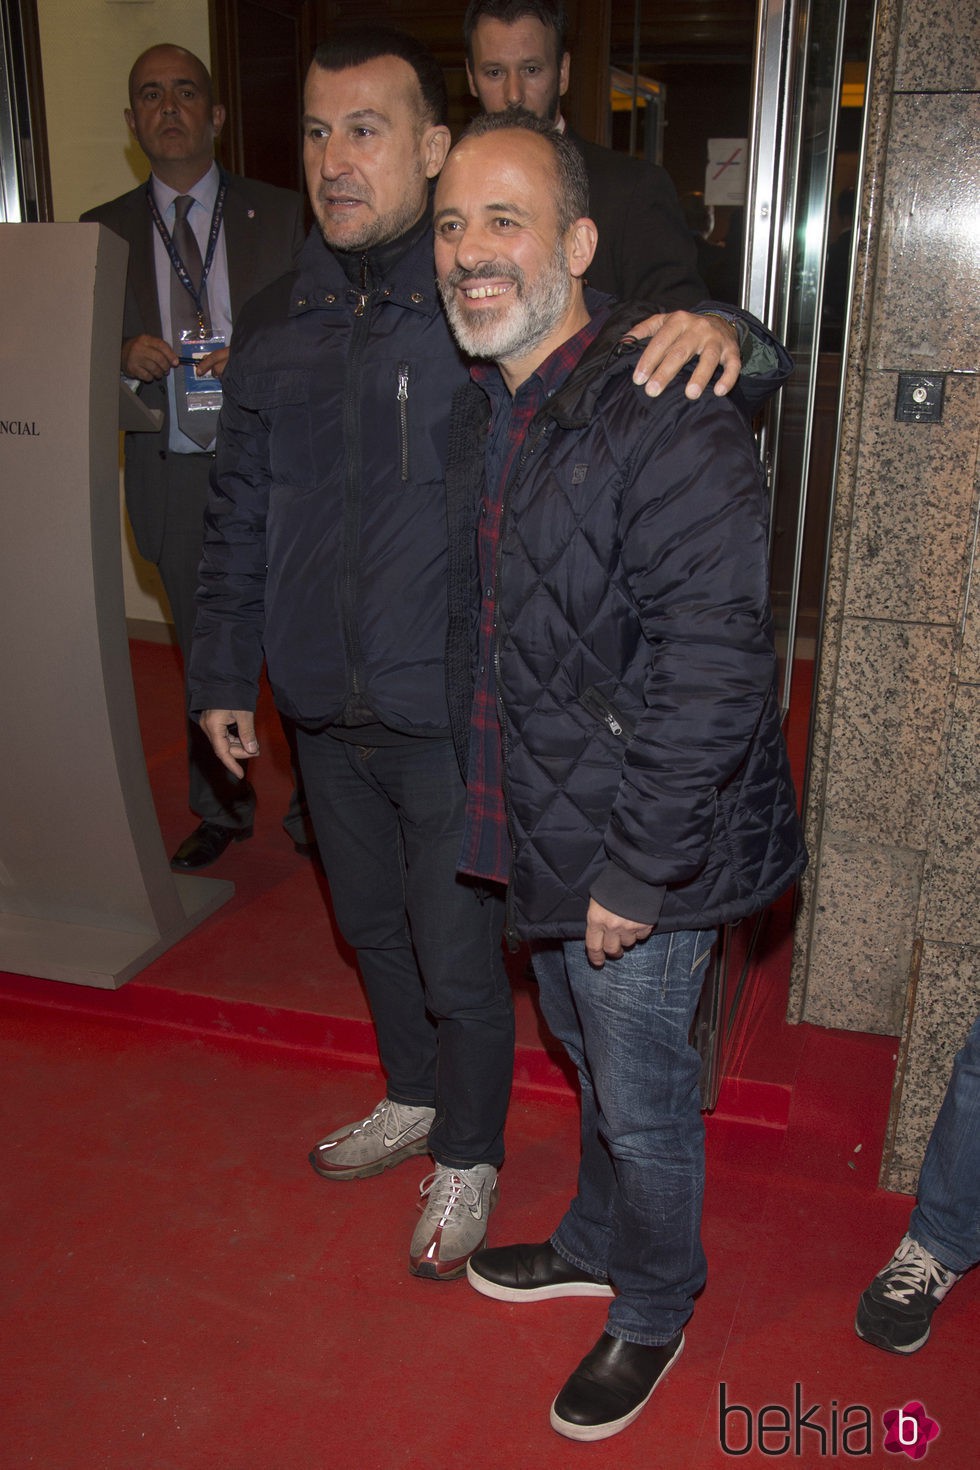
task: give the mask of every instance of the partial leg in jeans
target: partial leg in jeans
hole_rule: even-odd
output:
[[[553,1247],[574,1266],[611,1281],[618,1293],[610,1307],[606,1332],[630,1342],[657,1346],[671,1340],[687,1321],[707,1271],[699,1237],[704,1175],[703,1127],[699,1092],[700,1058],[689,1042],[689,1031],[715,936],[714,930],[655,935],[598,970],[590,966],[581,940],[535,947],[534,960],[545,1018],[578,1068],[582,1091],[582,1152],[577,1193],[552,1238]]]
[[[320,851],[340,929],[357,952],[377,1031],[379,1051],[392,1101],[437,1108],[428,1146],[438,1162],[457,1168],[500,1162],[513,1065],[513,1012],[501,947],[503,899],[486,894],[456,875],[466,794],[450,741],[418,739],[389,747],[365,748],[337,739],[331,733],[298,730],[299,754]]]
[[[918,1201],[910,1219],[909,1234],[951,1271],[962,1273],[980,1261],[980,1020],[978,1016],[955,1060],[944,1099],[932,1131],[919,1179]]]
[[[919,1179],[918,1202],[911,1215],[908,1230],[887,1264],[878,1272],[859,1299],[855,1320],[857,1336],[886,1351],[907,1356],[920,1350],[930,1338],[932,1316],[963,1273],[980,1260],[980,1021],[977,1017],[962,1050],[957,1054],[941,1108],[933,1127]]]

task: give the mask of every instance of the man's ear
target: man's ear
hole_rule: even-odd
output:
[[[478,98],[478,93],[475,84],[469,60],[465,62],[466,70],[466,75],[470,93],[474,98]]]
[[[128,128],[135,139],[136,136],[135,115],[131,108],[124,108],[124,117]]]
[[[437,177],[444,164],[452,141],[449,128],[442,125],[427,127],[423,136],[423,146],[426,177],[430,179]]]
[[[570,226],[566,235],[565,250],[570,274],[577,279],[585,275],[594,256],[598,240],[598,230],[594,221],[587,217],[581,217]]]
[[[568,90],[570,77],[570,53],[566,51],[563,53],[559,70],[559,95],[564,96]]]
[[[224,105],[219,103],[212,106],[212,125],[215,138],[218,137],[226,119],[227,114]]]

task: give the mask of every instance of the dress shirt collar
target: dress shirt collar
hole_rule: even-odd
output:
[[[216,162],[212,161],[209,170],[188,190],[177,190],[162,182],[155,174],[151,174],[153,194],[162,217],[166,217],[166,211],[173,209],[173,203],[176,198],[189,193],[205,210],[209,218],[213,212],[217,197],[220,180],[220,173]]]

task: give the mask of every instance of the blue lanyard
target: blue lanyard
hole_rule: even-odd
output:
[[[206,254],[199,288],[195,287],[179,254],[157,206],[152,189],[152,179],[147,179],[146,196],[151,215],[169,256],[173,268],[181,283],[191,296],[197,312],[201,334],[205,335],[207,329],[202,301],[204,289],[213,260],[222,221],[224,204],[228,186],[227,177],[222,170],[219,175],[220,182],[211,221]]]

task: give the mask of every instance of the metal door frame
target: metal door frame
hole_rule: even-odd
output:
[[[785,625],[779,628],[782,655],[781,706],[788,713],[795,652],[800,576],[817,379],[816,367],[826,252],[832,208],[831,187],[843,69],[847,0],[759,0],[753,78],[753,100],[747,185],[745,257],[742,280],[742,303],[806,362],[802,443],[797,467],[791,466],[783,449],[785,394],[779,394],[766,411],[759,437],[774,512],[769,532],[772,555],[777,502],[796,520],[792,536],[792,575]],[[765,915],[756,915],[721,931],[691,1034],[702,1057],[701,1100],[706,1111],[716,1105],[737,1010],[748,985],[759,935],[765,932]],[[828,68],[825,44],[823,75],[814,79],[813,54],[818,29],[833,33],[833,56]],[[871,75],[875,24],[872,14],[868,67]],[[862,142],[859,184],[866,150]],[[840,408],[835,436],[840,438]]]

